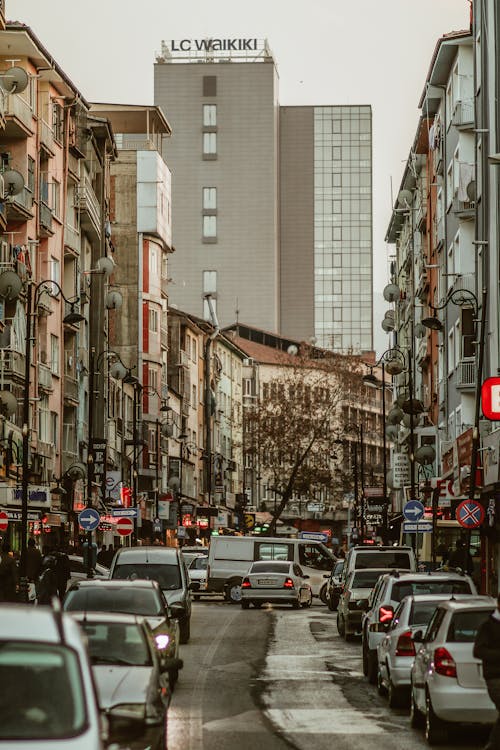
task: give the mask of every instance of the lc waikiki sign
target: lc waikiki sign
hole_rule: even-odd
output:
[[[215,38],[211,39],[193,39],[171,40],[170,52],[206,52],[229,51],[255,51],[259,50],[259,40],[255,38],[244,39],[232,38],[220,39],[222,38]]]

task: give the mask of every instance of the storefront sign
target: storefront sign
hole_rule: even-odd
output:
[[[28,506],[49,509],[51,506],[51,499],[49,487],[44,486],[38,486],[30,485],[28,491]],[[0,487],[0,504],[5,505],[13,505],[20,506],[22,502],[22,490],[19,488],[9,487],[4,485]]]
[[[170,40],[170,50],[173,52],[201,52],[230,51],[257,51],[259,48],[259,40],[255,38],[215,38],[211,39],[192,39]]]
[[[394,489],[399,489],[410,482],[410,464],[408,454],[396,453],[393,456],[393,479]]]
[[[103,486],[105,481],[106,469],[106,452],[107,444],[105,440],[101,438],[93,438],[91,444],[91,451],[93,458],[93,463],[94,483],[99,486],[99,491],[102,496],[103,492]],[[102,500],[105,501],[105,497],[102,497]]]

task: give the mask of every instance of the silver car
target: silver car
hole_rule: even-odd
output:
[[[153,644],[152,632],[146,620],[133,615],[114,613],[79,613],[74,615],[87,637],[89,654],[101,709],[109,718],[111,742],[125,742],[128,750],[144,750],[148,748],[167,750],[167,710],[171,695],[168,673],[162,673],[157,652]]]
[[[447,739],[449,724],[471,723],[488,724],[495,722],[497,714],[495,707],[488,695],[482,672],[481,662],[473,657],[473,646],[478,627],[497,608],[494,598],[479,596],[451,598],[437,607],[425,632],[418,630],[412,637],[418,649],[411,672],[411,725],[415,727],[424,724],[426,739],[430,745],[442,743]]]
[[[241,584],[241,603],[242,609],[248,609],[251,604],[259,608],[263,603],[290,604],[295,608],[310,607],[312,602],[312,590],[307,577],[296,563],[285,561],[271,560],[267,561],[257,561],[253,563]]]
[[[377,681],[379,693],[388,695],[389,707],[396,707],[408,701],[410,689],[410,676],[415,654],[415,646],[413,640],[413,634],[419,629],[426,628],[437,606],[450,598],[451,595],[418,595],[405,597],[395,612],[387,633],[378,646],[378,672]]]
[[[347,641],[357,635],[361,635],[361,626],[362,616],[368,606],[369,597],[380,576],[386,574],[388,569],[375,569],[355,570],[348,574],[342,587],[338,605],[337,620],[337,627],[339,634]]]

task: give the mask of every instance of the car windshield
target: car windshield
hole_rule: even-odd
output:
[[[68,611],[99,611],[120,612],[148,616],[156,616],[163,615],[162,604],[158,592],[153,589],[124,587],[110,587],[102,588],[82,587],[68,592],[64,601],[64,609]]]
[[[208,558],[205,556],[198,556],[193,559],[189,566],[190,570],[206,570],[208,565]]]
[[[424,580],[395,582],[392,590],[391,597],[393,601],[400,602],[405,597],[410,595],[427,594],[463,594],[467,595],[473,593],[471,589],[470,584],[467,580],[436,580],[429,576]]]
[[[148,666],[152,664],[151,654],[145,639],[143,631],[137,623],[130,624],[99,622],[91,622],[85,620],[80,622],[80,625],[87,635],[89,655],[93,664],[109,664],[133,666]]]
[[[162,590],[170,590],[182,588],[180,570],[179,565],[147,563],[131,563],[129,564],[120,564],[115,566],[112,577],[119,580],[135,580],[139,579],[146,580],[153,580],[158,582]]]
[[[449,626],[447,638],[447,642],[464,643],[473,643],[475,639],[479,626],[490,616],[493,610],[477,609],[479,610],[468,610],[454,613]]]
[[[65,646],[9,641],[0,642],[0,684],[4,687],[0,692],[0,740],[56,740],[73,737],[81,734],[87,723],[86,706],[77,654]]]
[[[441,600],[436,600],[432,601],[422,601],[413,603],[409,619],[409,625],[428,625],[435,610]]]
[[[290,565],[289,563],[281,562],[255,562],[250,569],[250,573],[272,573],[287,574],[289,573]]]
[[[350,586],[353,588],[372,588],[376,583],[381,573],[377,570],[375,571],[370,570],[366,571],[358,571],[354,573]]]
[[[411,569],[410,554],[403,551],[389,551],[378,552],[372,550],[370,551],[357,553],[355,560],[355,569],[377,568],[398,569]]]

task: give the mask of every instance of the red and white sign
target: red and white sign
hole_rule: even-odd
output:
[[[500,377],[489,377],[483,383],[481,389],[482,410],[485,418],[494,421],[500,420]]]
[[[116,529],[117,533],[121,536],[127,536],[133,533],[134,527],[134,519],[125,517],[120,517],[116,524]]]
[[[0,532],[4,532],[7,530],[8,526],[9,519],[8,514],[4,511],[0,511]]]
[[[470,529],[477,528],[483,523],[485,515],[484,509],[481,504],[473,500],[465,500],[457,506],[456,514],[456,518],[458,522],[462,527]]]

